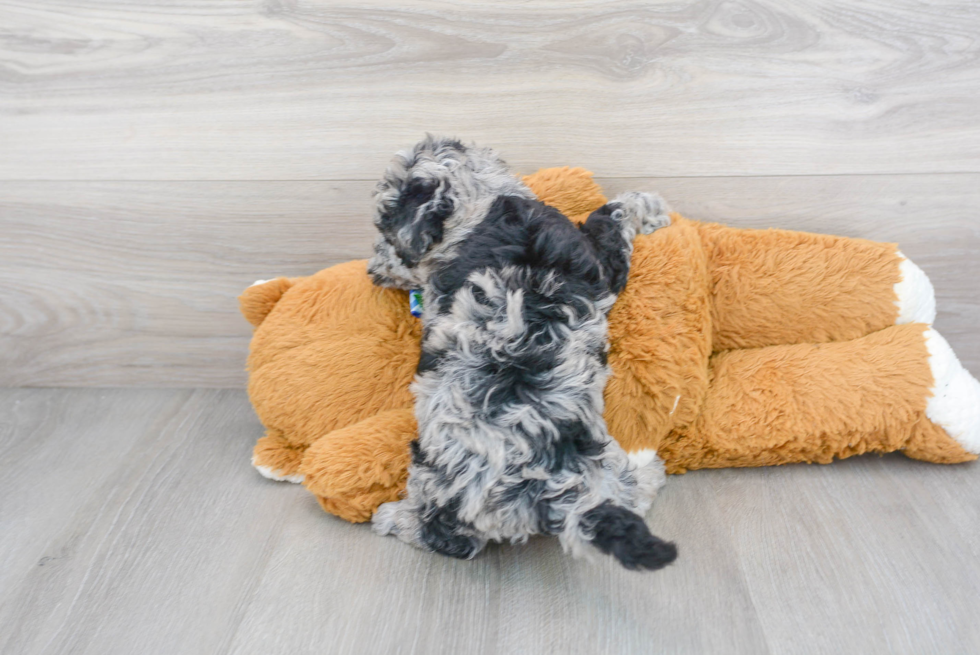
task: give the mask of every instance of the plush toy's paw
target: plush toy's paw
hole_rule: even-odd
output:
[[[296,484],[301,484],[304,480],[305,476],[301,474],[289,474],[275,470],[270,467],[264,466],[256,462],[254,455],[252,461],[253,467],[264,477],[271,480]]]
[[[669,226],[671,222],[668,205],[659,194],[640,192],[627,192],[617,196],[612,203],[616,207],[616,211],[622,211],[626,219],[630,220],[639,234],[649,234],[660,228]]]
[[[894,290],[897,297],[895,302],[898,308],[898,314],[896,324],[921,323],[930,325],[934,322],[936,314],[936,303],[934,289],[929,279],[921,269],[899,251],[897,254],[900,259],[900,281],[894,285]]]
[[[935,383],[931,390],[933,395],[927,401],[926,414],[931,421],[940,426],[969,453],[980,454],[980,383],[963,367],[946,341],[939,333],[930,328],[924,334],[929,355],[929,361]]]
[[[295,483],[303,483],[304,476],[298,469],[304,453],[304,449],[298,447],[285,438],[280,431],[270,430],[268,434],[258,440],[253,450],[252,465],[263,477],[273,480]]]

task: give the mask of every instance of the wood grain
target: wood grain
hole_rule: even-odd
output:
[[[19,475],[3,477],[4,521],[0,544],[17,558],[4,560],[6,582],[0,595],[0,651],[7,653],[218,653],[237,626],[256,571],[264,568],[295,502],[303,499],[298,488],[283,489],[273,495],[248,466],[251,444],[261,431],[242,392],[118,390],[85,391],[6,390],[0,396],[4,416],[26,404],[10,426],[4,445],[15,448],[21,455],[3,463]],[[40,403],[49,428],[46,450],[63,449],[53,458],[35,440],[30,417],[37,416]],[[35,498],[40,488],[49,498],[47,503]],[[27,535],[19,526],[25,522],[35,526]]]
[[[575,162],[606,176],[669,176],[980,172],[980,6],[970,0],[939,2],[875,0],[608,2],[465,3],[383,0],[355,3],[309,0],[218,1],[5,0],[0,13],[0,179],[263,180],[374,179],[395,148],[414,142],[424,131],[451,133],[496,146],[518,167],[532,169],[557,162]]]
[[[957,488],[968,497],[980,492],[980,477],[977,465],[938,467],[893,456],[879,459],[854,459],[823,467],[775,468],[725,472],[725,488],[714,488],[721,511],[719,520],[731,523],[734,547],[770,645],[775,652],[813,653],[844,652],[947,653],[974,651],[980,633],[971,604],[958,601],[959,592],[979,584],[974,563],[979,555],[976,507],[948,501]],[[910,595],[907,580],[928,569],[918,593]],[[794,502],[786,502],[789,488]]]
[[[237,387],[245,383],[244,362],[251,329],[238,313],[236,296],[256,279],[309,274],[334,263],[370,254],[370,182],[0,182],[0,386],[110,386]],[[625,189],[659,190],[685,216],[746,227],[779,227],[899,242],[904,252],[928,273],[935,284],[939,309],[937,329],[946,336],[966,366],[980,375],[980,344],[975,327],[980,321],[980,174],[916,176],[600,179],[610,194]]]
[[[938,299],[937,327],[976,376],[980,369],[980,5],[970,0],[750,0],[473,2],[284,0],[4,0],[0,5],[0,386],[242,387],[249,331],[234,298],[256,278],[303,275],[370,252],[369,191],[392,152],[429,130],[495,145],[520,172],[567,163],[592,169],[607,190],[657,189],[685,216],[746,227],[779,227],[894,241],[933,278]],[[678,541],[681,559],[659,575],[630,575],[603,558],[592,565],[566,558],[553,540],[492,548],[471,563],[431,556],[324,514],[302,488],[265,481],[248,466],[250,449],[262,431],[241,390],[0,388],[0,652],[7,653],[528,653],[963,653],[980,651],[976,604],[980,588],[980,465],[934,466],[896,456],[851,459],[831,466],[697,472],[671,479],[648,518],[657,533]]]
[[[469,563],[431,555],[325,514],[301,487],[264,480],[247,464],[251,445],[262,432],[242,391],[0,389],[0,651],[20,655],[74,653],[284,654],[301,652],[438,654],[443,653],[899,653],[965,653],[980,650],[974,603],[980,583],[980,465],[930,465],[896,456],[855,458],[832,465],[702,471],[671,477],[648,518],[654,531],[679,543],[680,557],[674,565],[654,575],[629,573],[603,557],[591,563],[568,559],[554,540],[536,539],[524,547],[494,546]]]
[[[256,279],[310,274],[327,265],[370,254],[369,183],[289,183],[110,183],[90,184],[0,183],[0,315],[0,349],[5,363],[0,377],[5,385],[89,385],[240,386],[245,381],[244,360],[251,329],[238,312],[236,296]]]

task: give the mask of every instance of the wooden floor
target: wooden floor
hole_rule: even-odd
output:
[[[897,457],[859,457],[832,465],[696,472],[671,478],[648,517],[655,532],[678,542],[681,556],[673,566],[654,574],[629,573],[605,558],[591,563],[565,558],[554,540],[538,539],[523,547],[492,547],[469,563],[428,554],[322,513],[312,497],[294,485],[267,481],[248,466],[251,445],[262,432],[241,390],[0,389],[0,652],[104,654],[469,653],[976,653],[980,647],[980,474],[975,465],[938,466]]]
[[[535,0],[530,2],[413,0],[0,0],[0,653],[205,653],[910,653],[980,653],[980,465],[934,466],[895,457],[854,459],[828,466],[698,472],[671,479],[648,518],[657,532],[679,543],[680,560],[658,575],[629,574],[605,560],[589,564],[564,558],[552,540],[492,549],[470,563],[423,554],[326,515],[303,489],[262,480],[247,463],[260,430],[242,389],[250,328],[237,311],[236,295],[257,278],[303,275],[370,252],[370,189],[393,151],[432,131],[496,146],[519,173],[561,164],[588,167],[607,190],[658,190],[684,215],[746,227],[780,227],[897,242],[936,284],[938,327],[974,375],[980,376],[980,7],[976,0]]]

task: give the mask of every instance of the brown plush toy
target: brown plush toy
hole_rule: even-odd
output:
[[[980,454],[980,384],[963,368],[943,338],[930,327],[936,311],[933,290],[926,276],[891,244],[779,230],[744,230],[691,221],[672,213],[672,225],[636,239],[629,282],[610,314],[610,364],[613,372],[605,392],[605,416],[611,433],[635,460],[643,462],[659,452],[670,474],[693,469],[830,461],[862,453],[901,451],[913,458],[940,463],[966,462]],[[397,499],[407,480],[409,444],[417,432],[409,387],[419,357],[420,322],[410,315],[407,292],[373,287],[362,261],[351,261],[306,277],[253,284],[240,298],[242,313],[256,327],[248,362],[250,398],[268,433],[255,446],[253,464],[265,477],[303,483],[327,511],[350,521],[367,521],[381,503]],[[523,179],[539,198],[579,222],[606,200],[588,172],[580,169],[545,169]]]

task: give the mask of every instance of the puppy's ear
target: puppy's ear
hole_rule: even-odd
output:
[[[453,202],[444,194],[438,194],[439,183],[429,180],[411,180],[401,192],[396,211],[401,216],[394,221],[397,225],[394,231],[396,237],[394,241],[398,255],[406,266],[415,267],[431,248],[442,241],[444,234],[444,224],[454,211]]]

